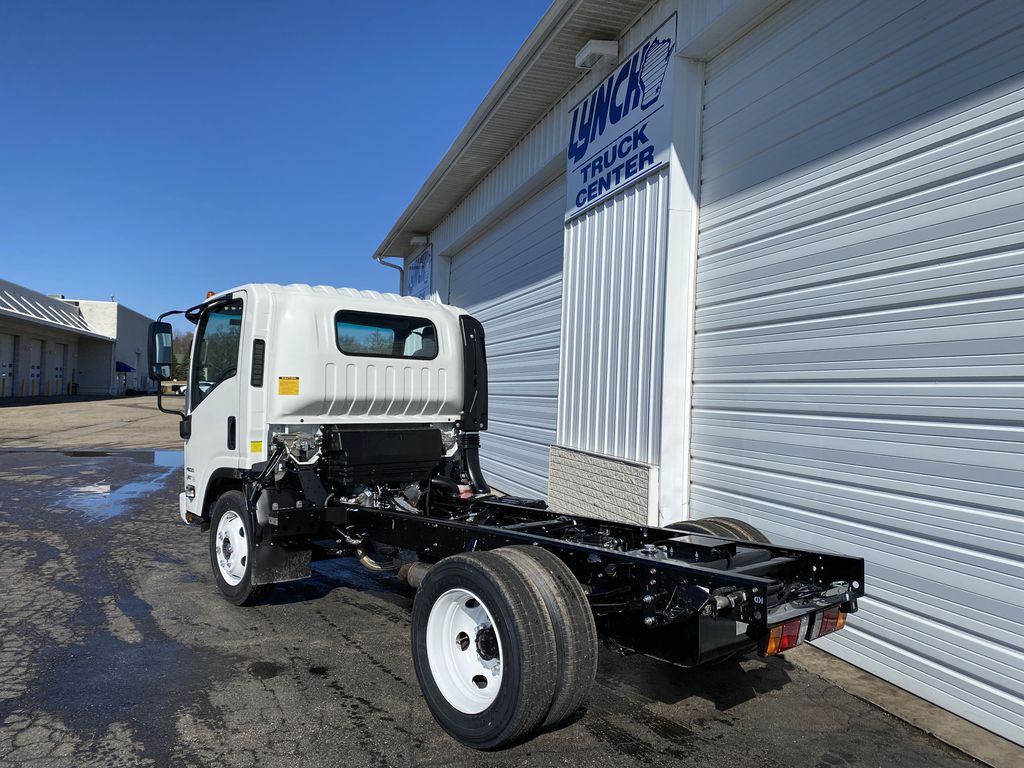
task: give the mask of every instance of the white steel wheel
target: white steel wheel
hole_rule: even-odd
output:
[[[218,588],[224,597],[234,605],[252,605],[266,598],[273,589],[273,584],[254,584],[253,579],[257,566],[253,561],[258,537],[254,531],[253,519],[247,512],[247,502],[243,494],[235,489],[223,493],[218,497],[211,511],[209,534],[209,555],[214,578]]]
[[[502,684],[501,638],[490,612],[477,595],[465,589],[455,588],[447,591],[435,601],[430,611],[426,629],[426,652],[432,675],[440,692],[452,707],[467,714],[477,714],[491,706],[497,697]]]
[[[217,525],[216,538],[216,546],[217,564],[223,579],[231,586],[239,584],[245,575],[248,563],[248,545],[246,538],[245,527],[239,513],[234,510],[228,510],[221,517]]]
[[[438,724],[463,744],[478,749],[494,749],[516,743],[537,730],[552,704],[557,667],[555,637],[543,599],[535,585],[508,562],[488,551],[451,555],[432,566],[420,586],[413,605],[411,640],[414,668],[427,705]]]

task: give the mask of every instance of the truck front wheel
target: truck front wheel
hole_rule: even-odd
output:
[[[480,552],[450,556],[431,568],[415,597],[412,620],[412,654],[417,677],[430,711],[440,726],[463,744],[478,749],[494,749],[516,743],[533,733],[542,723],[552,704],[557,667],[556,642],[550,618],[535,584],[510,563],[493,553]]]
[[[252,580],[252,562],[255,538],[244,495],[238,491],[228,491],[218,497],[212,512],[210,530],[210,556],[213,573],[219,589],[228,601],[239,606],[252,605],[266,598],[271,592],[273,585],[253,585]]]

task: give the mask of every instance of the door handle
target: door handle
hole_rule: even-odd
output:
[[[230,415],[227,420],[227,448],[230,450],[235,450],[236,446],[236,417]]]

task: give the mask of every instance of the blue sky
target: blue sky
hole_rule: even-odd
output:
[[[372,263],[371,254],[546,9],[549,0],[494,4],[456,0],[447,2],[351,3],[323,0],[264,2],[6,1],[0,4],[0,276],[43,292],[81,298],[116,299],[149,315],[195,303],[207,292],[250,281],[321,283],[395,291],[397,273]]]

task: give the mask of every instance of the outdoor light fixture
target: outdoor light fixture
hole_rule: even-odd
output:
[[[603,40],[589,40],[576,56],[575,62],[576,68],[589,70],[600,64],[610,64],[617,60],[619,49],[617,41]]]

